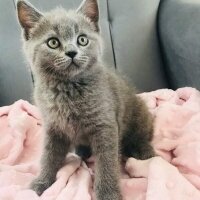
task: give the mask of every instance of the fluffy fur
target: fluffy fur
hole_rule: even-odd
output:
[[[147,159],[155,154],[150,144],[152,139],[153,127],[153,121],[144,104],[135,94],[132,88],[123,80],[113,72],[107,69],[101,57],[102,46],[98,23],[99,14],[97,0],[85,0],[81,5],[77,11],[65,11],[62,7],[46,13],[41,13],[30,4],[24,1],[18,1],[17,7],[19,21],[22,27],[24,42],[24,50],[32,69],[35,82],[34,97],[37,105],[41,110],[46,129],[46,142],[42,159],[42,169],[38,178],[31,183],[31,188],[35,190],[39,195],[55,181],[57,171],[63,164],[67,153],[76,146],[78,148],[77,152],[85,158],[92,154],[96,155],[95,186],[97,200],[118,200],[122,199],[119,187],[119,163],[122,155],[125,157],[134,157],[140,159]],[[60,46],[55,49],[51,49],[47,44],[48,38],[57,38],[60,42]],[[77,39],[81,35],[86,36],[89,42],[87,46],[82,46],[78,44]],[[76,56],[73,59],[68,56],[68,52],[76,52]]]

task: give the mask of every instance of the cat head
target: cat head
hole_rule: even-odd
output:
[[[39,11],[26,1],[22,0],[18,0],[17,5],[17,11],[19,22],[22,28],[23,36],[24,50],[32,69],[34,73],[40,73],[44,76],[50,76],[63,77],[75,75],[85,70],[90,70],[99,60],[101,52],[101,38],[99,32],[99,27],[98,23],[99,19],[99,13],[97,0],[84,0],[77,10],[71,10],[67,11],[60,7],[45,13]]]

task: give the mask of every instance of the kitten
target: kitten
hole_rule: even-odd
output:
[[[84,0],[76,12],[72,10],[67,12],[62,7],[46,13],[41,13],[30,4],[21,0],[17,4],[18,18],[23,31],[24,50],[31,67],[35,79],[34,97],[37,105],[41,111],[46,129],[46,141],[42,158],[42,168],[39,177],[32,182],[31,188],[36,191],[39,195],[55,181],[57,171],[61,168],[65,161],[66,154],[74,147],[79,147],[79,150],[84,147],[96,157],[95,183],[95,189],[97,200],[122,200],[119,187],[119,166],[121,155],[125,157],[134,157],[138,159],[146,159],[154,156],[154,151],[150,143],[152,139],[153,129],[153,121],[144,104],[140,98],[136,96],[132,88],[129,87],[126,82],[117,75],[106,68],[101,56],[102,54],[102,45],[98,22],[99,18],[99,14],[97,0]],[[83,157],[88,157],[84,153]]]

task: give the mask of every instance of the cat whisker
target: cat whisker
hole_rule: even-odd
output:
[[[66,61],[61,61],[53,64],[58,65],[66,63]]]
[[[50,74],[55,71],[54,70],[51,66],[46,66],[46,71],[49,75]]]
[[[82,60],[87,60],[89,59],[80,57],[79,59]]]
[[[53,62],[56,63],[57,63],[65,61],[66,63],[67,59],[65,58],[61,59],[58,59]]]
[[[80,59],[78,60],[87,61],[87,59],[86,59]]]
[[[86,62],[88,60],[84,59],[79,59],[79,61],[83,61]]]
[[[80,56],[82,58],[88,58],[88,56],[82,56],[84,55]]]
[[[84,64],[86,62],[79,61],[80,64]]]
[[[54,58],[55,62],[56,60],[65,59],[64,57],[55,56]]]

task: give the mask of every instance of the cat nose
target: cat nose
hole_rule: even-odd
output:
[[[73,59],[77,54],[77,52],[75,51],[69,51],[65,53],[67,56]]]

